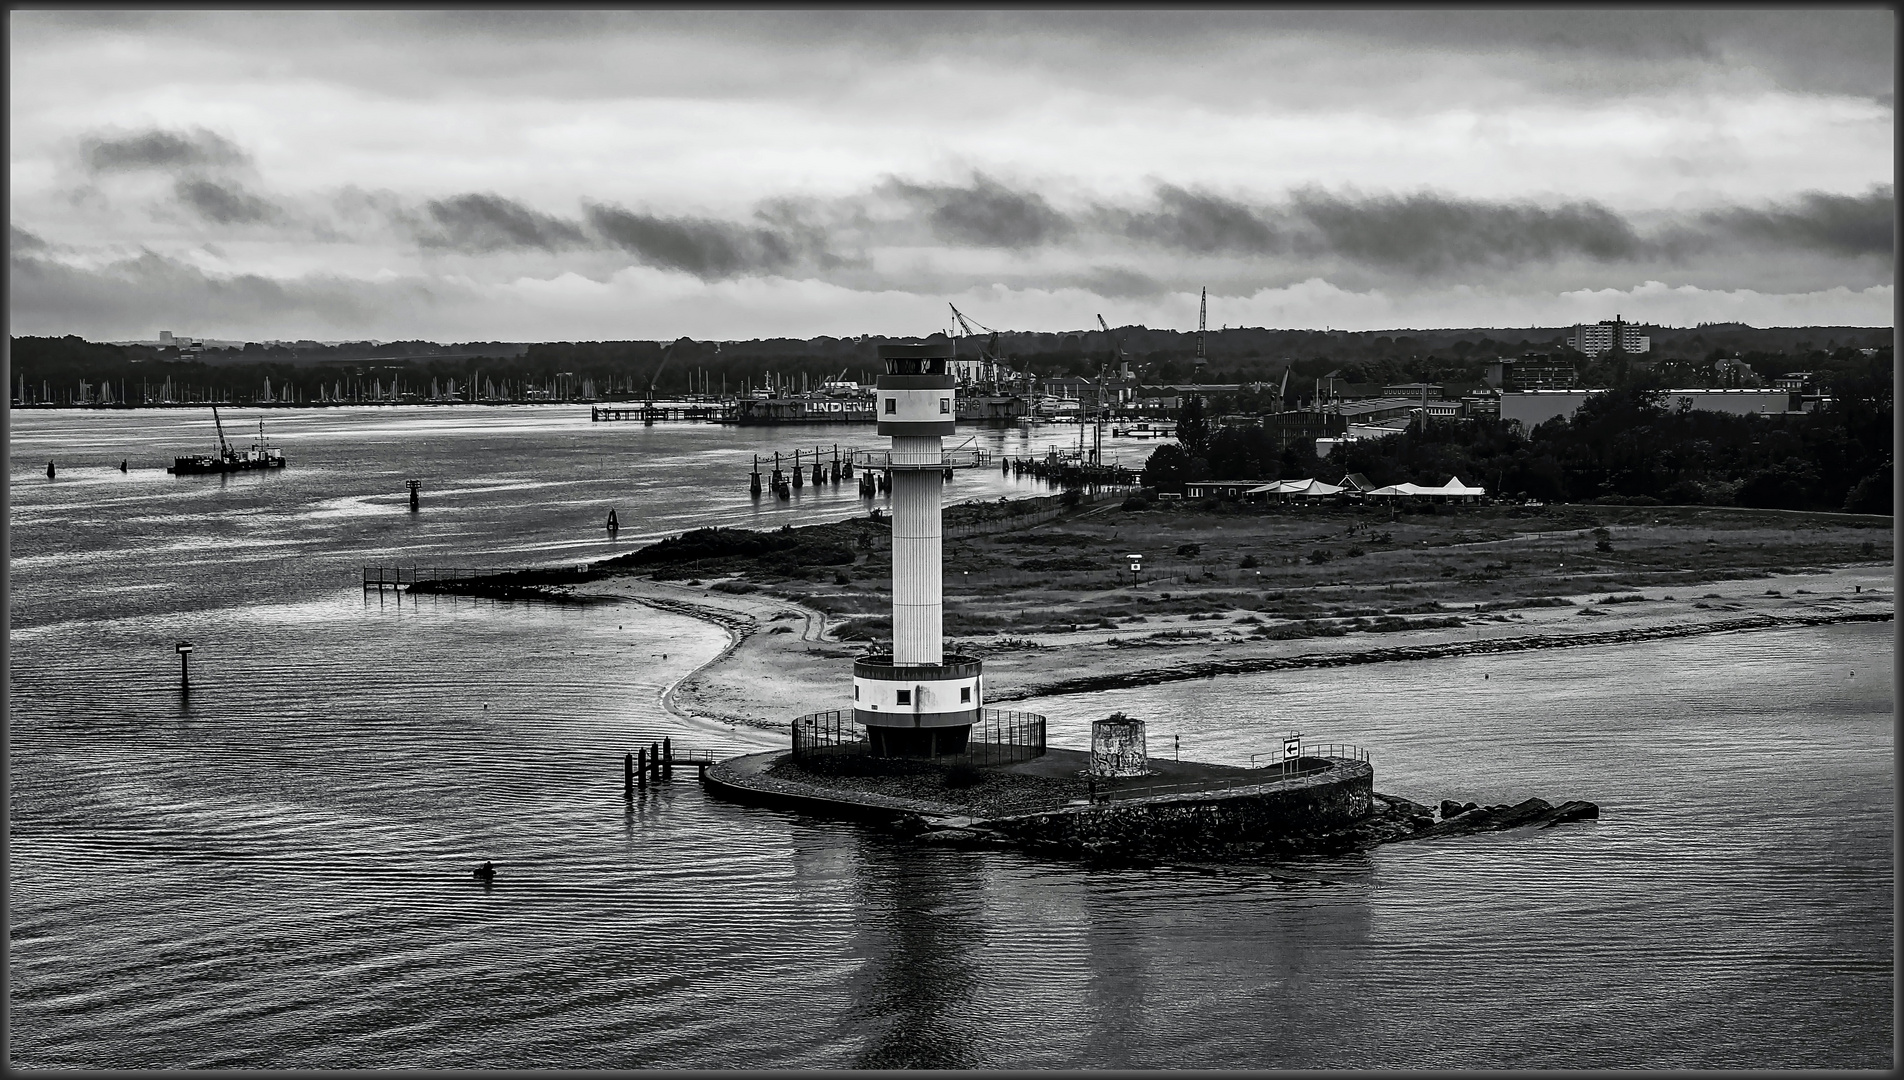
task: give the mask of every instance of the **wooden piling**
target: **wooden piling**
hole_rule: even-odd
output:
[[[662,778],[660,762],[660,743],[651,744],[649,761],[652,778],[658,783]]]
[[[635,783],[634,776],[635,768],[633,755],[624,753],[624,797],[631,797],[634,791]]]
[[[645,788],[647,782],[648,764],[646,748],[637,748],[638,760],[635,775],[638,785]]]
[[[662,780],[672,780],[672,760],[671,739],[663,737],[662,746]]]

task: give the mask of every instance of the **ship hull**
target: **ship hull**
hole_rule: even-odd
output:
[[[198,458],[175,459],[174,465],[166,469],[168,473],[176,475],[199,475],[280,469],[284,467],[285,462],[281,459],[258,462],[241,461],[237,462]]]

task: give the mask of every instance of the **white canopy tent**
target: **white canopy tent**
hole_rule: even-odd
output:
[[[1334,485],[1314,479],[1284,480],[1251,489],[1245,493],[1246,497],[1266,496],[1287,497],[1323,497],[1337,494],[1345,490],[1343,486]]]
[[[1371,498],[1418,497],[1430,498],[1473,499],[1485,496],[1485,488],[1466,485],[1456,477],[1452,477],[1441,486],[1433,486],[1405,483],[1385,486],[1368,491],[1366,495]]]

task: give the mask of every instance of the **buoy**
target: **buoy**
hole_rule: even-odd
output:
[[[496,873],[491,862],[485,861],[481,866],[476,868],[473,875],[475,878],[486,881],[492,880]]]
[[[126,473],[128,470],[128,460],[122,460],[120,468],[122,473]]]
[[[46,474],[49,479],[55,478],[56,470],[53,462],[49,462],[46,470]]]
[[[618,523],[615,510],[611,508],[608,515],[606,527],[608,532],[612,535],[618,532]]]

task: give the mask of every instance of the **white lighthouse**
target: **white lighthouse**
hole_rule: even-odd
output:
[[[854,664],[854,719],[866,728],[871,751],[878,756],[928,757],[964,751],[983,704],[981,666],[978,659],[944,653],[942,625],[942,482],[947,463],[941,439],[954,433],[956,410],[952,343],[879,346],[887,371],[877,379],[877,434],[892,438],[884,464],[889,471],[892,503],[893,653],[859,658]]]

